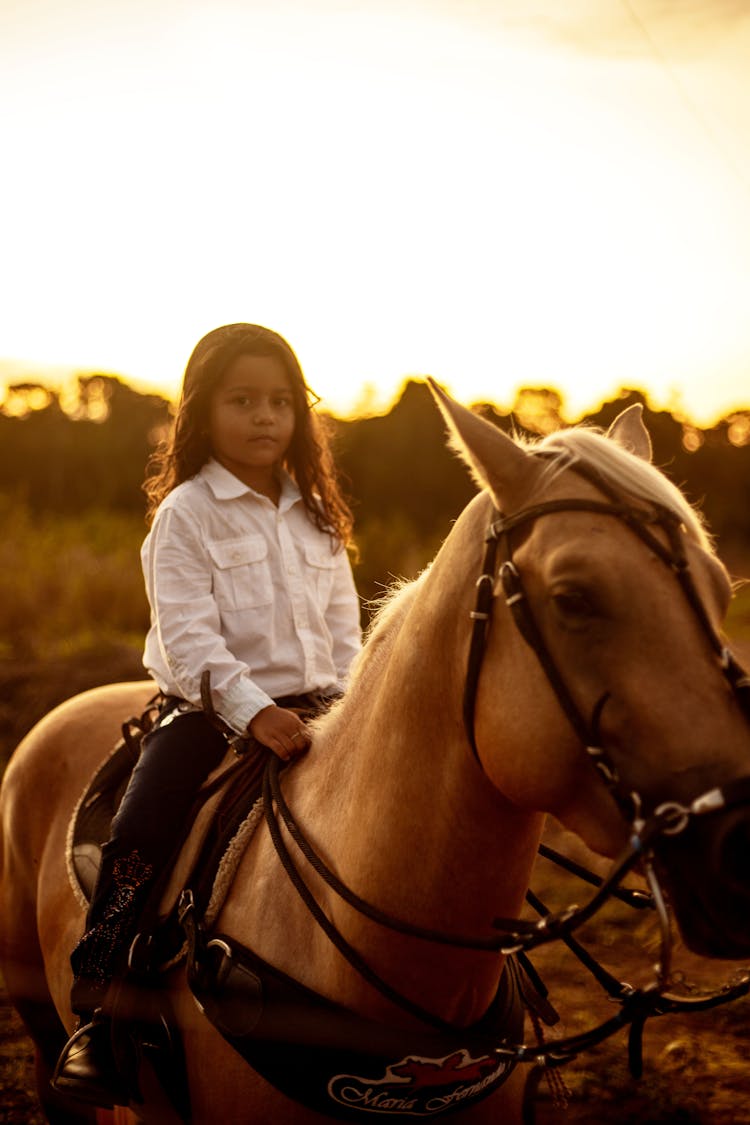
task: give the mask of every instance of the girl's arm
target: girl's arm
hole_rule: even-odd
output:
[[[333,640],[333,657],[340,689],[344,691],[352,662],[360,651],[362,642],[360,622],[360,602],[356,589],[347,550],[341,549],[337,554],[331,593],[326,611],[326,620]]]
[[[246,665],[230,652],[222,635],[220,615],[212,587],[212,566],[200,528],[185,511],[167,507],[158,513],[142,551],[144,574],[152,617],[152,628],[147,641],[145,662],[159,680],[166,680],[173,692],[200,707],[200,678],[207,668],[211,674],[211,689],[217,713],[238,733],[244,733],[257,713],[273,704],[272,699],[250,679]]]

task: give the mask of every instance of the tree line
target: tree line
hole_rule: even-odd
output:
[[[20,497],[34,511],[76,513],[95,508],[134,514],[144,512],[142,481],[146,460],[171,420],[170,404],[162,396],[140,393],[110,374],[79,377],[76,397],[65,403],[57,393],[29,383],[12,386],[0,414],[0,492]],[[371,555],[366,584],[372,586],[392,572],[398,574],[426,563],[475,489],[465,469],[445,445],[443,423],[425,384],[409,380],[387,415],[347,419],[331,418],[337,460],[355,511],[355,530],[362,553],[366,547]],[[666,412],[652,410],[643,392],[628,388],[580,421],[606,428],[621,409],[641,401],[654,447],[654,461],[703,509],[723,553],[743,557],[750,551],[750,410],[739,410],[708,429],[701,429]],[[561,397],[550,388],[523,388],[507,414],[486,403],[475,408],[507,433],[535,436],[563,426]]]

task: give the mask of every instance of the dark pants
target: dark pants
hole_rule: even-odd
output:
[[[75,977],[72,996],[73,1010],[84,1015],[99,1006],[113,977],[122,970],[148,893],[167,867],[186,832],[188,818],[201,783],[221,761],[227,751],[227,742],[202,711],[179,711],[180,700],[168,699],[152,731],[145,737],[141,753],[111,828],[111,837],[102,849],[101,867],[88,912],[86,931],[70,957]]]

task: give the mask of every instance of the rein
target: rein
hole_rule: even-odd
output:
[[[378,910],[346,887],[316,853],[291,813],[280,788],[280,773],[286,766],[273,756],[265,767],[263,800],[264,812],[274,846],[290,881],[313,917],[345,959],[366,981],[392,1003],[429,1026],[443,1032],[457,1029],[407,998],[383,980],[337,930],[320,907],[297,870],[283,838],[274,805],[298,849],[330,888],[353,908],[388,929],[431,942],[517,956],[526,977],[524,996],[532,1010],[547,1014],[546,1023],[556,1023],[557,1015],[546,1000],[546,990],[527,959],[526,952],[545,943],[560,939],[581,962],[612,1000],[620,1005],[620,1010],[611,1018],[579,1034],[545,1042],[509,1043],[503,1039],[492,1047],[497,1056],[548,1067],[559,1066],[615,1034],[621,1028],[630,1026],[629,1055],[631,1071],[636,1078],[641,1072],[641,1040],[646,1019],[667,1013],[704,1011],[750,993],[750,976],[746,976],[711,993],[685,997],[666,993],[660,982],[639,990],[609,974],[572,935],[572,931],[596,913],[610,897],[617,897],[634,908],[659,908],[664,902],[638,891],[619,887],[620,880],[643,858],[643,849],[672,823],[669,813],[652,817],[604,880],[543,845],[539,853],[586,881],[599,885],[596,893],[584,908],[575,907],[553,916],[531,891],[526,900],[542,916],[539,921],[497,919],[495,925],[503,931],[489,939],[463,938],[412,925]],[[716,810],[707,807],[692,809],[693,815]],[[743,798],[750,801],[750,781]]]
[[[398,992],[380,977],[332,924],[297,870],[277,819],[278,814],[298,851],[334,893],[354,909],[384,928],[432,943],[518,957],[532,991],[532,1010],[550,1010],[544,988],[525,955],[536,947],[559,939],[572,951],[620,1009],[613,1017],[579,1034],[536,1044],[499,1042],[492,1050],[500,1057],[549,1066],[560,1065],[629,1025],[629,1058],[632,1075],[641,1075],[641,1034],[648,1018],[666,1013],[703,1011],[750,993],[750,975],[746,974],[714,991],[701,994],[684,985],[693,995],[679,996],[669,992],[672,937],[668,910],[652,861],[652,848],[660,838],[681,834],[693,820],[750,803],[750,777],[744,777],[701,794],[688,805],[667,800],[644,819],[640,794],[625,789],[614,764],[600,743],[599,720],[609,694],[596,701],[589,719],[581,713],[552,657],[526,597],[520,573],[513,560],[510,532],[550,514],[568,511],[589,511],[612,516],[624,522],[675,574],[712,647],[720,657],[722,670],[746,714],[750,718],[750,679],[715,632],[692,580],[678,517],[660,505],[648,510],[626,506],[596,473],[578,464],[570,466],[597,486],[609,499],[605,501],[574,499],[543,502],[506,517],[498,513],[489,528],[472,621],[462,715],[471,749],[481,767],[474,731],[476,697],[493,607],[496,572],[517,628],[534,651],[570,723],[629,825],[629,843],[604,880],[541,844],[539,853],[597,888],[588,903],[552,914],[530,890],[526,898],[540,919],[494,919],[495,937],[477,938],[443,933],[392,917],[366,901],[345,885],[318,855],[298,825],[281,791],[279,760],[271,755],[264,774],[263,795],[264,811],[273,844],[292,885],[319,926],[356,972],[392,1003],[435,1029],[456,1029]],[[574,930],[593,917],[610,898],[618,898],[634,908],[656,910],[662,946],[654,983],[638,990],[612,976],[573,936]],[[636,864],[644,867],[651,894],[619,886]],[[668,546],[655,536],[649,525],[657,525],[666,533]],[[502,543],[504,556],[498,570],[498,552]]]

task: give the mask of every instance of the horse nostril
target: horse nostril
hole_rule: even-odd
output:
[[[746,895],[750,893],[750,820],[743,819],[728,829],[720,841],[718,852],[719,864],[717,874],[721,875],[724,879]]]

